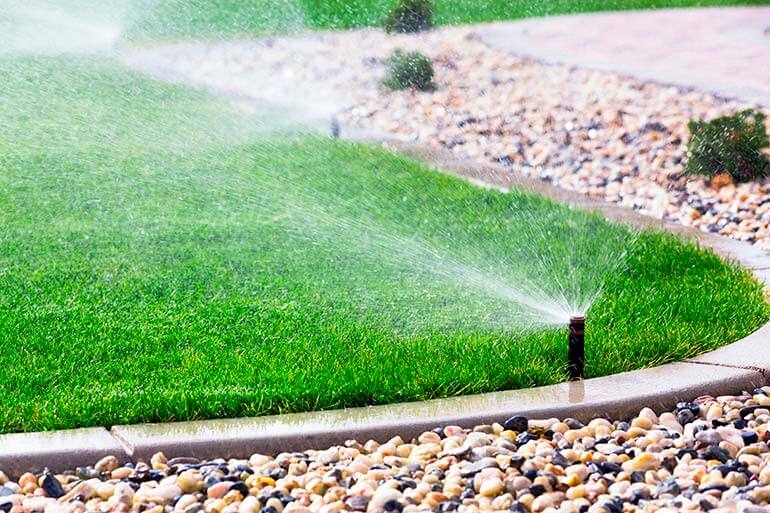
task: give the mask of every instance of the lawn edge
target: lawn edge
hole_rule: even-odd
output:
[[[747,337],[698,357],[664,365],[575,382],[523,389],[405,403],[260,417],[114,426],[110,429],[94,428],[0,435],[0,468],[12,477],[28,471],[39,472],[46,468],[56,471],[92,464],[102,456],[115,455],[123,462],[146,460],[155,452],[162,451],[168,456],[194,456],[199,458],[246,457],[256,452],[274,454],[284,451],[323,448],[351,439],[384,441],[395,435],[410,438],[437,426],[454,425],[468,427],[502,421],[514,414],[530,418],[571,417],[584,420],[600,416],[623,418],[632,416],[645,406],[661,411],[673,408],[677,402],[708,394],[717,396],[768,384],[770,369],[770,321]],[[467,180],[477,185],[506,191],[518,187],[579,208],[598,212],[609,220],[637,227],[663,230],[684,236],[751,271],[766,287],[770,287],[770,255],[747,243],[644,216],[634,211],[559,188],[535,179],[509,176],[500,165],[474,163],[459,158],[444,150],[430,149],[398,140],[368,137],[368,141],[419,159],[439,170]]]

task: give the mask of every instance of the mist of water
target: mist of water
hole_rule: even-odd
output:
[[[30,0],[5,2],[0,17],[0,55],[44,55],[109,53],[113,51],[123,32],[124,6],[116,2],[110,10],[74,9],[66,2],[58,3]]]
[[[461,252],[420,237],[400,234],[399,227],[364,218],[352,219],[339,212],[317,206],[312,209],[300,206],[298,202],[290,206],[293,220],[301,219],[305,224],[303,233],[309,234],[315,242],[344,236],[376,264],[391,263],[407,269],[412,268],[431,275],[434,279],[456,284],[494,299],[504,307],[496,310],[498,328],[519,329],[566,325],[572,316],[585,314],[594,300],[601,294],[604,278],[623,268],[625,255],[621,247],[634,243],[635,233],[618,233],[607,245],[612,248],[611,259],[591,254],[590,249],[579,243],[565,250],[576,252],[566,259],[554,257],[554,252],[547,249],[527,255],[526,265],[512,247],[507,254],[489,254],[480,249],[471,247]],[[541,246],[548,241],[549,235],[543,226],[526,213],[510,212],[510,217],[528,237],[532,244]],[[439,234],[439,239],[451,242],[453,234]],[[583,286],[578,286],[579,274],[583,274]]]
[[[259,212],[267,223],[278,223],[292,236],[309,244],[344,250],[367,262],[372,272],[394,273],[395,269],[470,292],[469,300],[487,309],[468,321],[499,329],[538,329],[545,326],[566,325],[571,315],[584,314],[601,292],[604,280],[624,267],[624,249],[633,243],[635,233],[620,230],[606,231],[615,239],[600,241],[608,249],[597,256],[592,235],[575,233],[573,245],[564,248],[563,237],[554,236],[548,220],[534,219],[526,210],[509,212],[500,222],[514,225],[531,246],[507,247],[504,240],[476,244],[479,240],[460,234],[435,230],[429,237],[414,226],[418,219],[384,219],[376,214],[379,207],[367,195],[376,191],[362,191],[358,196],[331,198],[315,195],[311,186],[290,175],[264,182],[203,174],[199,176],[176,177],[166,185],[171,195],[193,183],[207,187],[214,196],[225,196],[244,211]],[[31,55],[71,55],[86,59],[89,54],[116,55],[119,44],[126,45],[125,26],[137,18],[129,3],[116,2],[98,12],[45,2],[11,1],[0,19],[0,59]],[[252,110],[251,114],[191,112],[188,119],[156,119],[154,125],[138,124],[126,134],[105,125],[91,143],[106,148],[117,138],[131,138],[143,152],[150,147],[179,159],[200,149],[246,143],[256,138],[263,147],[270,144],[276,127],[292,126],[292,137],[303,137],[308,128],[296,124],[329,116],[328,107],[314,101],[315,108],[303,108],[309,119],[292,118],[287,124],[280,97],[274,96],[269,105],[256,105],[253,101],[242,102]],[[64,151],[83,144],[84,135],[64,129],[63,125],[82,123],[82,119],[46,117],[45,113],[38,113],[51,128],[47,139],[25,142],[29,145],[39,144],[41,152]],[[109,177],[94,176],[94,202],[103,200],[98,197]],[[283,7],[295,11],[296,23],[288,24],[295,29],[303,25],[301,10],[289,1]],[[359,204],[355,215],[340,206],[351,201]],[[148,172],[146,178],[136,178],[136,183],[165,179]],[[123,93],[127,102],[142,101],[129,90]],[[370,302],[374,308],[379,298],[356,298],[354,293],[353,301]],[[24,98],[15,98],[21,109],[35,110],[36,105],[23,105]],[[447,212],[464,206],[446,199]],[[362,173],[369,166],[361,157]],[[305,151],[313,152],[311,137]],[[75,114],[88,118],[88,112]],[[179,132],[180,124],[189,128]],[[286,107],[293,102],[287,96]],[[556,229],[570,231],[569,226]],[[418,325],[426,320],[417,318]]]

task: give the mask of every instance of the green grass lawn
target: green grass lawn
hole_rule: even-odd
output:
[[[126,10],[130,37],[198,37],[203,34],[210,35],[248,34],[303,29],[338,29],[380,25],[395,0],[166,0],[129,0],[132,6]],[[435,22],[439,25],[482,22],[529,17],[597,11],[703,6],[748,5],[766,4],[768,0],[433,0],[435,11]]]
[[[589,311],[587,374],[596,376],[689,357],[748,334],[770,317],[761,286],[746,272],[667,234],[637,233],[524,192],[505,194],[478,188],[381,149],[270,128],[260,116],[248,116],[204,93],[143,78],[106,58],[1,58],[0,120],[0,414],[2,432],[273,413],[412,400],[554,383],[565,379],[566,329],[530,327],[521,308],[503,298],[526,277],[545,291],[592,290],[605,277],[604,293]]]

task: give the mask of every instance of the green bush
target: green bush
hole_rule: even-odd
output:
[[[414,88],[423,91],[433,90],[436,87],[433,81],[434,73],[430,59],[424,55],[418,52],[405,52],[397,49],[385,62],[387,72],[382,84],[392,90],[399,90],[409,88]]]
[[[688,144],[688,161],[685,173],[711,177],[723,173],[729,173],[735,182],[743,182],[764,177],[770,172],[770,162],[762,150],[770,145],[764,122],[765,114],[748,109],[729,116],[718,117],[710,121],[692,120],[687,124],[691,134]]]
[[[430,29],[433,25],[433,7],[430,0],[398,0],[398,2],[393,8],[384,21],[383,25],[387,33],[412,33]]]

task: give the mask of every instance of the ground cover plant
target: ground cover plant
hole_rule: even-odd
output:
[[[409,33],[418,32],[429,29],[433,26],[432,15],[433,17],[433,8],[430,0],[399,0],[386,17],[383,22],[383,28],[390,33]]]
[[[770,142],[765,125],[765,114],[749,109],[727,116],[718,117],[711,120],[691,120],[688,124],[690,139],[688,143],[688,161],[686,169],[687,174],[703,175],[712,178],[718,174],[727,173],[737,182],[744,182],[765,177],[770,171],[770,163],[766,151],[770,146]]]
[[[386,87],[393,90],[412,88],[423,91],[428,91],[435,88],[434,77],[434,71],[430,59],[424,55],[418,52],[405,52],[401,50],[396,50],[385,62],[387,72],[383,82]]]
[[[623,263],[608,274],[604,292],[589,310],[587,376],[596,376],[692,356],[751,332],[769,318],[761,287],[748,273],[672,236],[646,232],[641,234],[523,192],[508,194],[483,190],[381,149],[305,135],[267,125],[265,117],[246,115],[204,93],[143,78],[106,58],[18,57],[0,58],[0,74],[8,79],[0,95],[0,291],[0,422],[3,432],[273,413],[392,402],[554,383],[565,379],[565,328],[519,322],[526,313],[502,298],[523,274],[536,277],[544,290],[572,282],[579,289],[592,287],[591,263],[628,251]],[[496,277],[488,284],[473,273]]]

